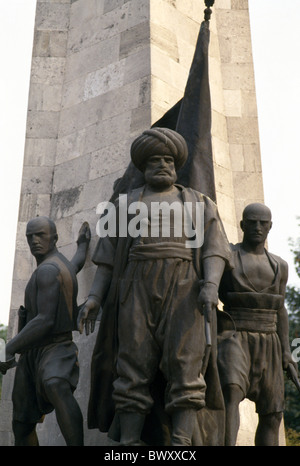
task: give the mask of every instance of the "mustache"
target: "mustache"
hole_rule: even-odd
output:
[[[173,175],[173,171],[166,167],[162,167],[160,168],[154,169],[152,173],[153,175],[161,173],[166,173],[170,175]]]

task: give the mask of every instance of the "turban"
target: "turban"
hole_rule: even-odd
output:
[[[174,159],[175,168],[177,170],[183,166],[187,159],[188,153],[187,145],[185,139],[177,132],[167,128],[153,128],[143,132],[132,144],[131,149],[131,158],[133,163],[139,170],[143,171],[148,158],[154,155],[171,155]]]

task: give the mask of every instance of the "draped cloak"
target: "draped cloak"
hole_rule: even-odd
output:
[[[117,376],[116,371],[116,363],[118,347],[117,339],[119,280],[123,275],[127,264],[129,251],[133,240],[129,235],[127,237],[107,238],[99,239],[93,258],[95,264],[100,265],[102,261],[102,255],[98,252],[102,248],[101,241],[106,241],[107,248],[111,250],[111,263],[113,267],[112,280],[103,305],[101,320],[92,358],[91,371],[91,387],[88,411],[88,425],[89,429],[98,428],[102,432],[107,432],[115,440],[119,440],[118,425],[112,398],[113,383]],[[217,324],[215,314],[211,321],[212,345],[209,361],[205,374],[206,390],[206,406],[198,412],[198,421],[193,440],[193,445],[222,445],[224,437],[224,427],[225,417],[224,404],[217,367],[216,346]],[[200,283],[203,278],[202,265],[202,259],[211,256],[218,256],[223,258],[226,264],[226,268],[231,268],[231,250],[215,203],[208,197],[192,189],[176,185],[181,190],[183,202],[204,202],[204,242],[202,247],[193,249],[193,261]],[[170,438],[170,421],[163,408],[163,394],[165,383],[161,374],[158,370],[157,377],[152,386],[152,393],[154,400],[154,408],[146,419],[142,439],[149,445],[168,445]],[[128,204],[141,200],[144,186],[131,191],[128,195]],[[128,223],[133,216],[128,215]]]

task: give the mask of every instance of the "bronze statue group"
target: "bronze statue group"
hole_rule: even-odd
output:
[[[12,397],[14,445],[38,445],[36,426],[46,414],[55,410],[58,424],[67,445],[84,446],[82,413],[74,395],[80,374],[78,351],[72,337],[74,331],[90,333],[94,331],[97,317],[101,314],[94,350],[91,356],[91,381],[88,414],[88,426],[106,433],[121,445],[163,445],[168,446],[235,445],[239,427],[239,404],[246,397],[255,403],[259,419],[254,445],[278,445],[280,425],[284,410],[284,372],[297,368],[292,359],[288,336],[288,319],[284,301],[289,269],[285,261],[267,251],[265,243],[272,225],[271,212],[265,205],[256,203],[246,206],[240,224],[244,236],[239,244],[229,244],[215,203],[207,196],[195,190],[176,183],[177,173],[187,160],[188,151],[185,139],[175,130],[157,127],[145,131],[131,145],[131,161],[145,177],[144,185],[130,191],[127,196],[128,223],[134,218],[128,207],[142,201],[149,211],[143,231],[150,234],[121,235],[117,216],[116,234],[99,238],[92,260],[96,267],[95,276],[86,302],[79,310],[77,303],[78,286],[76,275],[84,266],[91,236],[89,226],[85,223],[79,231],[76,255],[69,261],[57,249],[57,231],[53,221],[43,216],[28,221],[26,233],[28,244],[37,266],[26,287],[24,306],[20,307],[18,333],[6,344],[6,360],[0,363],[2,373],[16,366]],[[176,235],[176,222],[171,215],[169,234],[150,235],[153,224],[161,226],[162,217],[150,215],[153,203],[192,205],[192,223],[196,224],[195,207],[201,208],[203,237],[197,247],[192,247],[184,228],[181,236]],[[117,198],[114,205],[117,213],[122,208]]]

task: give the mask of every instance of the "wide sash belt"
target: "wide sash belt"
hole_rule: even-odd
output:
[[[230,315],[234,321],[237,331],[261,332],[265,333],[276,332],[277,326],[277,310],[263,309],[243,308],[235,308],[225,309]]]

